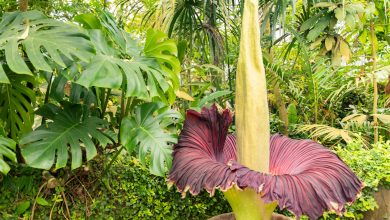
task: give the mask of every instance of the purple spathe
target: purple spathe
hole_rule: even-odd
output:
[[[178,190],[184,195],[188,189],[192,195],[196,195],[204,188],[213,196],[215,189],[227,190],[234,186],[241,189],[250,188],[256,190],[265,202],[277,201],[280,208],[285,208],[291,211],[298,217],[304,213],[312,219],[317,219],[325,210],[333,210],[340,214],[344,209],[344,203],[353,202],[364,185],[343,161],[335,154],[323,146],[311,140],[296,140],[277,134],[272,136],[270,142],[270,164],[268,174],[254,171],[236,162],[236,141],[234,135],[228,135],[228,129],[232,121],[232,113],[226,109],[219,113],[215,104],[211,108],[203,108],[201,113],[191,110],[187,111],[187,115],[178,143],[174,147],[172,168],[168,177],[169,181],[177,186]]]

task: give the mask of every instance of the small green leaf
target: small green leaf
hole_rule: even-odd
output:
[[[37,197],[36,202],[40,205],[45,206],[49,206],[50,204],[48,201],[41,197]]]
[[[212,102],[217,99],[223,96],[224,96],[228,95],[232,93],[231,91],[219,91],[215,92],[205,96],[200,100],[198,100],[192,103],[191,107],[196,107],[200,108],[204,106],[208,103]]]
[[[348,44],[343,40],[341,38],[340,43],[340,53],[342,56],[343,57],[347,60],[349,60],[351,52],[351,51]]]
[[[25,201],[21,203],[16,207],[16,214],[19,215],[23,214],[30,206],[30,201]]]
[[[367,38],[368,32],[366,29],[362,31],[359,37],[359,41],[363,44],[365,44],[367,42]]]
[[[326,38],[325,41],[325,47],[327,51],[333,50],[332,49],[335,43],[334,37],[332,36],[330,36]]]
[[[352,14],[347,14],[345,20],[346,25],[351,29],[353,29],[355,26],[355,16]]]
[[[321,35],[325,29],[325,28],[329,26],[330,18],[331,17],[325,16],[327,17],[322,17],[314,27],[314,28],[310,30],[307,36],[307,38],[309,41],[313,41],[318,38],[317,37]]]
[[[300,28],[300,31],[304,31],[308,30],[313,27],[322,16],[322,14],[317,14],[319,15],[316,15],[303,22]]]
[[[290,103],[287,109],[288,115],[288,121],[290,125],[292,124],[296,124],[298,122],[298,118],[296,106],[295,105],[291,103],[291,105]]]
[[[340,21],[344,21],[346,14],[345,10],[342,8],[337,8],[336,10],[335,8],[335,12],[334,10],[336,18]]]
[[[310,49],[312,50],[316,48],[317,47],[322,44],[322,41],[326,38],[324,37],[319,37],[321,38],[317,38],[314,42],[310,44]]]

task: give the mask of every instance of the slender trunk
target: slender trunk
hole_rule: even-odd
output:
[[[377,45],[376,44],[375,27],[373,22],[371,20],[370,26],[371,38],[371,42],[372,62],[372,77],[374,93],[373,102],[373,108],[372,112],[373,116],[374,132],[374,143],[378,143],[378,119],[376,115],[377,114],[378,98],[378,88],[375,71],[376,71],[376,65],[377,61],[376,50]]]
[[[284,135],[288,136],[288,115],[283,98],[281,94],[279,85],[277,81],[276,80],[273,86],[273,92],[275,96],[278,110],[279,117],[282,122],[282,125],[280,126],[280,130]]]
[[[279,129],[284,135],[288,136],[288,116],[285,104],[282,97],[278,81],[277,82],[277,77],[276,73],[272,72],[275,79],[274,78],[273,88],[273,92],[275,96],[276,100],[276,104],[278,109],[279,118],[282,122],[282,124]],[[266,25],[265,34],[271,36],[271,23],[269,18],[267,21],[263,21],[263,22],[267,22]],[[272,42],[268,50],[269,54],[269,63],[273,63],[273,57]]]
[[[226,60],[227,64],[228,80],[229,90],[232,91],[233,91],[233,87],[232,82],[233,81],[231,73],[230,65],[229,50],[229,40],[227,30],[227,22],[225,17],[224,22],[224,26],[225,38]],[[234,99],[232,96],[231,101],[231,105],[234,106]]]
[[[19,10],[23,12],[27,11],[28,7],[28,0],[19,0]]]
[[[235,108],[236,112],[237,146],[238,154],[238,161],[244,165],[254,170],[267,173],[269,170],[269,141],[270,137],[269,118],[265,72],[262,60],[262,55],[260,43],[260,37],[258,13],[258,2],[255,0],[246,0],[244,4],[244,12],[242,22],[240,45],[240,51],[237,68],[236,83],[236,104]]]

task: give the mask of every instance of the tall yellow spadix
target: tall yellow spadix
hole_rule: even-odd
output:
[[[260,37],[258,13],[258,4],[257,0],[245,0],[241,31],[240,48],[236,78],[236,105],[235,107],[237,140],[238,160],[240,163],[256,171],[269,172],[269,140],[270,136],[269,121],[269,113],[267,99],[266,81],[265,72],[262,59],[262,55],[260,43]]]

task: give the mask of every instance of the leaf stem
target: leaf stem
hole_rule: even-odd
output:
[[[103,119],[105,115],[107,106],[108,104],[109,98],[111,94],[111,89],[107,89],[107,91],[103,101],[102,110],[101,118]]]
[[[132,104],[133,104],[134,98],[135,97],[131,97],[127,99],[126,107],[125,116],[128,116],[130,112]]]
[[[103,176],[105,176],[110,168],[111,168],[112,164],[114,163],[121,152],[124,148],[124,146],[120,146],[122,147],[119,149],[111,160],[110,162],[106,167],[103,172]]]
[[[49,97],[51,89],[54,73],[51,73],[51,75],[49,79],[47,89],[45,94],[44,103],[45,104],[47,104],[49,101]],[[41,125],[45,123],[46,119],[46,118],[44,115],[42,118]]]

